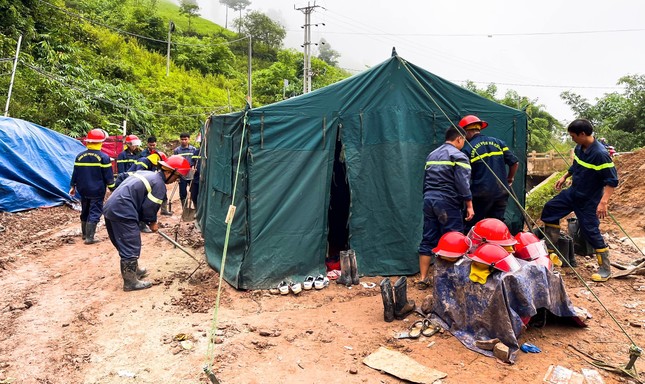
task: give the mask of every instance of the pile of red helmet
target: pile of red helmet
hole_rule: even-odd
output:
[[[480,221],[473,226],[467,236],[459,232],[448,232],[441,237],[437,246],[433,249],[433,253],[439,257],[448,260],[455,261],[464,255],[474,262],[486,265],[504,272],[514,272],[519,270],[521,266],[517,259],[525,260],[532,264],[542,265],[552,271],[552,262],[549,257],[545,243],[530,232],[521,232],[513,237],[505,223],[500,220],[492,218],[488,218]]]

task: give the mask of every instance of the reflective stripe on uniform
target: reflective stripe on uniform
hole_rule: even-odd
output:
[[[592,164],[582,161],[575,155],[574,156],[574,160],[581,166],[590,169],[598,171],[603,169],[615,167],[614,163],[613,162],[596,165]]]
[[[74,166],[91,166],[102,167],[107,168],[112,166],[111,164],[93,163],[80,163],[76,162],[75,161]]]
[[[146,163],[137,161],[134,161],[134,165],[135,164],[142,167],[147,170],[148,169],[148,165]]]
[[[152,193],[152,189],[150,184],[148,180],[144,177],[138,174],[135,173],[131,175],[137,178],[143,182],[148,192],[147,198],[158,204],[162,204],[163,200],[161,199],[156,198]]]
[[[431,165],[441,165],[460,166],[467,169],[471,169],[471,166],[468,164],[459,162],[443,161],[427,161],[424,169],[428,169]]]
[[[503,156],[503,151],[498,151],[494,152],[491,152],[482,154],[471,159],[471,163],[473,163],[484,158],[492,156]],[[505,151],[509,149],[505,147]]]

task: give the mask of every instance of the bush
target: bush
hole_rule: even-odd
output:
[[[561,178],[566,172],[566,171],[559,172],[546,183],[542,185],[527,196],[526,203],[526,208],[527,214],[536,221],[541,215],[542,210],[545,204],[559,192],[555,190],[554,186],[557,180]]]

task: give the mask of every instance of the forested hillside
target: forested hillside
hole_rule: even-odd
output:
[[[247,102],[248,36],[254,31],[247,27],[238,34],[201,18],[183,13],[175,4],[154,0],[49,0],[1,0],[0,5],[0,72],[0,100],[5,106],[18,39],[23,35],[9,110],[11,116],[35,122],[71,136],[80,136],[93,127],[101,127],[113,134],[120,133],[126,119],[128,132],[142,135],[155,134],[163,138],[175,138],[180,131],[196,132],[210,113],[222,113],[243,108]],[[297,94],[302,87],[302,54],[282,48],[281,39],[269,41],[254,37],[252,60],[253,76],[252,101],[254,106],[270,103]],[[350,75],[315,58],[312,64],[315,71],[314,86],[320,88]],[[265,16],[259,21],[280,31],[280,27]],[[167,52],[170,28],[170,62],[167,75]],[[284,88],[284,79],[289,80],[289,86]]]

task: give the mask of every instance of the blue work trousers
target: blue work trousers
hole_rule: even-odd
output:
[[[564,217],[573,211],[578,219],[581,231],[588,243],[596,249],[606,248],[606,244],[600,232],[599,227],[600,221],[597,216],[596,212],[599,200],[577,194],[571,187],[563,190],[545,205],[542,212],[541,219],[546,224],[559,224],[560,219]]]
[[[419,247],[419,254],[424,255],[432,255],[432,249],[436,247],[441,236],[446,233],[453,231],[462,232],[464,228],[463,219],[463,213],[461,208],[449,203],[442,199],[424,198],[424,217],[423,238]]]
[[[465,223],[465,234],[478,222],[485,218],[495,218],[504,221],[505,213],[508,202],[508,197],[505,197],[494,199],[486,197],[473,197],[472,202],[474,211],[474,215],[473,219]]]
[[[81,198],[81,211],[80,218],[82,222],[94,223],[98,223],[102,214],[104,202],[103,198]]]
[[[137,220],[115,221],[105,218],[105,224],[110,240],[117,250],[121,259],[124,261],[131,260],[136,260],[139,258],[141,251],[141,239],[139,226],[139,222]]]

